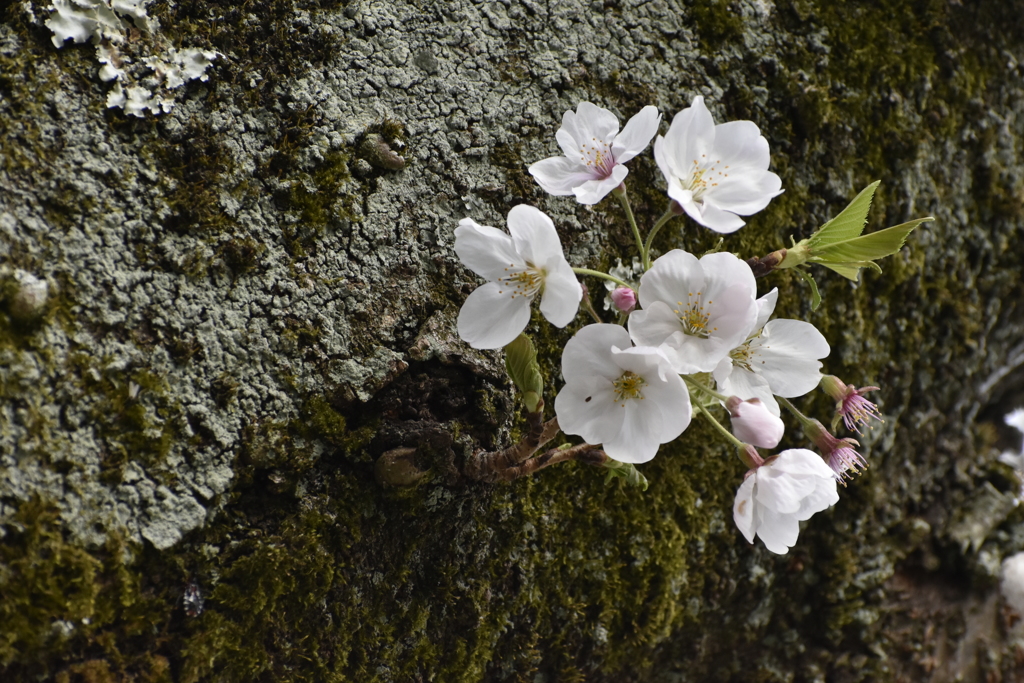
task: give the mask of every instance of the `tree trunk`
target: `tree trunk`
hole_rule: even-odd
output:
[[[1001,417],[1024,400],[1022,81],[1024,2],[879,1],[856,3],[801,0],[340,2],[336,0],[155,1],[118,42],[107,37],[124,82],[168,96],[163,113],[106,107],[115,85],[102,79],[95,44],[52,44],[49,5],[4,1],[0,38],[0,675],[4,681],[948,681],[1012,681],[1024,676],[1021,635],[997,588],[1002,559],[1024,549],[1018,475],[995,457],[1009,442]],[[885,420],[861,444],[870,469],[842,490],[839,504],[805,523],[798,545],[785,557],[745,543],[731,520],[732,501],[744,471],[728,446],[699,421],[641,470],[651,483],[644,492],[581,462],[564,462],[507,483],[482,483],[464,475],[474,453],[509,448],[529,431],[498,351],[474,351],[454,331],[459,307],[479,281],[453,254],[453,229],[464,216],[500,228],[515,204],[534,204],[553,217],[572,265],[603,269],[632,254],[632,233],[613,199],[591,208],[543,192],[525,171],[529,163],[560,153],[554,138],[563,112],[589,100],[625,118],[654,103],[668,120],[703,94],[717,121],[753,119],[768,140],[785,192],[722,245],[744,258],[762,256],[809,235],[872,181],[881,180],[868,231],[930,214],[936,218],[856,286],[825,269],[814,270],[825,303],[812,313],[808,286],[785,270],[758,280],[760,293],[780,287],[779,315],[816,324],[833,346],[825,370],[857,385],[874,385]],[[140,60],[171,48],[217,51],[204,75],[174,89],[147,76]],[[665,210],[664,183],[649,150],[631,162],[627,185],[642,227]],[[587,321],[582,314],[563,331],[537,317],[529,329],[540,352],[550,419],[562,345]],[[654,245],[701,253],[715,246],[719,235],[677,218]],[[831,401],[818,392],[797,402],[825,420]],[[386,479],[407,485],[379,484],[374,463],[388,451]],[[605,291],[598,280],[584,279],[599,311]],[[809,447],[793,424],[783,445]]]

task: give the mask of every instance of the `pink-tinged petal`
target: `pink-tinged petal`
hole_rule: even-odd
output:
[[[576,120],[579,132],[584,136],[580,141],[589,144],[604,142],[610,142],[619,130],[619,123],[617,117],[608,110],[588,102],[582,102],[577,106],[576,115]]]
[[[676,249],[669,252],[658,258],[641,278],[639,293],[641,307],[648,308],[657,300],[673,306],[690,292],[702,291],[705,283],[704,272],[695,256],[685,251]]]
[[[755,510],[756,504],[754,500],[755,488],[757,479],[756,473],[745,479],[737,491],[733,510],[735,524],[741,533],[749,543],[753,544],[757,528],[755,521]]]
[[[582,385],[568,384],[560,390],[555,399],[555,411],[561,430],[567,434],[581,436],[588,444],[602,444],[619,436],[626,413],[615,400],[614,390],[610,380],[601,385],[587,387]]]
[[[789,549],[796,544],[799,534],[799,522],[793,514],[784,514],[759,506],[760,518],[758,528],[758,536],[769,551],[782,555],[787,554]]]
[[[501,348],[512,342],[526,327],[530,319],[530,299],[522,296],[513,297],[496,282],[490,282],[476,289],[467,299],[459,313],[457,327],[460,337],[474,348],[483,349]]]
[[[567,342],[562,355],[562,374],[567,383],[571,384],[584,381],[589,378],[601,377],[612,383],[621,376],[622,370],[612,358],[612,347],[629,348],[631,344],[628,332],[619,325],[607,324],[594,324],[586,326]]]
[[[721,234],[729,234],[744,226],[745,222],[735,214],[721,209],[710,202],[709,197],[705,197],[705,200],[700,207],[700,213],[699,217],[691,215],[697,222],[712,230]]]
[[[557,232],[551,219],[537,208],[523,204],[512,207],[507,218],[507,222],[512,241],[516,249],[527,263],[537,266],[548,263],[553,256],[564,257],[562,247]]]
[[[677,177],[691,172],[707,161],[715,140],[715,127],[713,119],[705,104],[702,96],[697,96],[690,107],[680,112],[675,116],[665,137],[667,157]]]
[[[550,194],[558,196],[565,196],[574,194],[574,188],[592,179],[592,175],[583,164],[566,157],[553,157],[536,162],[527,169],[535,179],[540,187]]]
[[[751,362],[754,369],[766,379],[775,394],[788,398],[802,396],[815,388],[820,382],[822,365],[817,359],[827,357],[831,349],[826,340],[814,326],[803,321],[776,319],[766,324],[760,337],[751,342]]]
[[[657,107],[648,105],[630,119],[613,141],[612,150],[616,163],[625,163],[643,151],[657,132],[661,119]]]
[[[611,175],[605,178],[588,180],[573,189],[579,203],[586,205],[593,205],[599,202],[620,184],[624,181],[628,173],[628,169],[623,165],[617,165],[613,167]]]
[[[769,412],[778,417],[780,413],[780,409],[768,383],[764,378],[743,368],[733,365],[729,374],[724,379],[718,380],[721,365],[715,369],[715,376],[719,392],[731,396],[736,396],[745,400],[756,398],[760,399]]]
[[[525,264],[524,259],[517,251],[510,236],[506,233],[493,227],[479,225],[471,219],[462,219],[454,232],[456,239],[454,248],[462,263],[485,279],[493,281],[505,276],[508,268],[522,268]]]
[[[757,306],[757,318],[751,333],[758,331],[767,323],[777,304],[778,296],[778,287],[756,300]]]
[[[781,179],[774,173],[763,170],[747,168],[730,169],[721,175],[716,171],[715,184],[707,189],[704,194],[705,201],[713,204],[722,210],[742,215],[751,215],[765,208],[775,196],[781,194]]]
[[[741,402],[730,410],[732,431],[734,435],[741,441],[761,448],[772,449],[776,447],[784,434],[785,428],[781,419],[777,416],[772,414],[762,401],[755,399]]]
[[[545,277],[540,307],[541,312],[548,321],[557,327],[562,328],[569,324],[576,316],[582,296],[582,288],[568,263],[563,258],[558,262],[549,268]]]
[[[715,138],[713,150],[714,160],[729,165],[730,170],[743,166],[752,167],[761,170],[767,169],[770,162],[770,154],[768,142],[761,134],[757,125],[750,121],[733,121],[719,124],[715,128]]]

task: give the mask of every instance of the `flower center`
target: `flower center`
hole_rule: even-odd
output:
[[[676,301],[677,307],[672,311],[677,315],[685,334],[702,338],[709,338],[712,332],[717,331],[717,327],[709,327],[711,314],[710,307],[714,302],[709,300],[706,307],[701,298],[702,292],[695,293],[690,292],[686,303],[680,301]]]
[[[513,299],[518,296],[533,298],[542,287],[546,273],[528,262],[524,268],[512,264],[504,269],[507,274],[498,280],[500,285],[499,294],[510,294]]]
[[[712,188],[717,186],[722,179],[729,176],[723,171],[729,169],[728,165],[724,166],[723,170],[718,170],[718,166],[722,161],[717,159],[714,163],[706,161],[705,154],[700,160],[694,159],[690,174],[676,179],[682,189],[691,191],[694,202],[700,202],[704,194]]]
[[[643,378],[630,371],[625,371],[613,384],[617,402],[623,402],[621,406],[625,407],[624,401],[631,399],[638,399],[643,400],[641,389],[648,384]]]
[[[584,143],[580,148],[581,160],[587,168],[600,178],[606,178],[610,176],[615,165],[614,158],[608,144],[594,137],[591,143]]]

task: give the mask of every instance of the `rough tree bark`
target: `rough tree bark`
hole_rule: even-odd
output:
[[[156,0],[147,8],[162,41],[221,52],[207,76],[176,91],[173,110],[140,118],[109,108],[92,45],[52,46],[43,3],[0,2],[0,677],[5,681],[704,681],[1019,680],[1024,674],[1013,623],[996,590],[1000,559],[1024,548],[1016,474],[996,461],[1001,415],[1024,397],[1022,250],[1024,3],[911,0],[840,3],[812,0],[476,1]],[[731,523],[731,503],[743,467],[699,424],[642,469],[652,486],[642,493],[579,463],[563,463],[512,483],[478,484],[461,475],[467,456],[515,444],[526,428],[497,352],[475,352],[456,339],[453,316],[477,281],[453,256],[453,228],[464,215],[500,227],[510,206],[528,201],[553,216],[573,265],[601,268],[629,250],[631,233],[611,200],[591,209],[540,192],[524,167],[553,153],[561,113],[587,99],[626,117],[650,103],[670,117],[702,93],[718,119],[753,119],[768,138],[786,192],[724,245],[745,257],[763,255],[807,235],[874,179],[883,180],[871,218],[874,229],[930,213],[937,218],[857,286],[820,270],[825,305],[811,314],[803,282],[783,272],[758,281],[781,289],[780,314],[813,321],[833,344],[826,369],[856,384],[879,384],[885,423],[865,443],[870,469],[844,490],[840,504],[810,521],[788,557],[746,545]],[[638,214],[654,218],[665,208],[662,181],[649,153],[632,162],[629,182]],[[408,487],[384,487],[373,477],[376,458],[398,448],[415,449]],[[558,387],[558,351],[583,318],[565,331],[534,325],[551,399]],[[705,251],[717,236],[679,221],[655,245]],[[46,279],[50,297],[37,309],[21,273]],[[144,57],[156,34],[132,31],[123,51]],[[806,404],[823,415],[829,404],[821,395]]]

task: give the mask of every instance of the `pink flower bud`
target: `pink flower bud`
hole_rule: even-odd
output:
[[[635,309],[637,300],[635,290],[625,287],[618,287],[611,292],[612,301],[619,310],[624,313],[629,313]]]
[[[746,443],[763,448],[775,448],[781,439],[784,432],[784,425],[781,419],[770,412],[757,397],[746,401],[734,396],[726,400],[726,407],[730,412],[733,432],[737,438]]]

